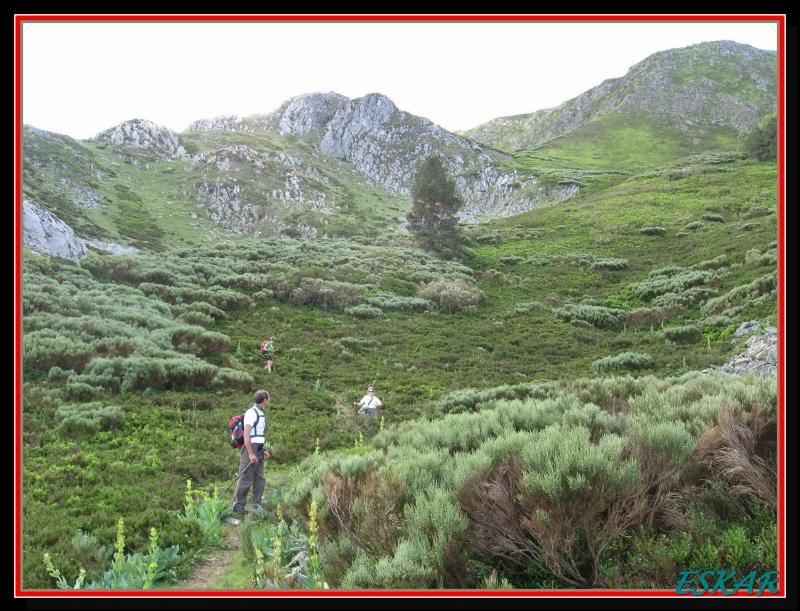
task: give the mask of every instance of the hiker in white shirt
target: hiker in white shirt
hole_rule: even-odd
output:
[[[374,393],[374,389],[370,386],[367,390],[367,394],[359,401],[354,403],[354,405],[359,406],[358,414],[374,418],[377,417],[377,409],[383,404]]]
[[[238,483],[234,496],[234,503],[233,512],[242,516],[246,515],[245,505],[248,493],[252,487],[252,500],[254,509],[261,508],[262,496],[265,485],[264,466],[264,460],[271,456],[265,447],[268,428],[267,411],[270,400],[270,394],[265,390],[260,390],[255,394],[255,404],[244,413],[244,444],[241,449],[239,470],[242,475]]]

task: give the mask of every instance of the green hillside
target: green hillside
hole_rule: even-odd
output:
[[[439,261],[396,235],[373,245],[349,239],[239,241],[197,245],[203,226],[193,227],[188,200],[167,206],[158,195],[178,191],[192,171],[170,161],[176,173],[121,164],[106,150],[83,144],[79,151],[113,179],[98,189],[119,204],[106,212],[80,211],[101,228],[163,253],[123,257],[93,255],[76,264],[26,253],[24,271],[24,585],[31,588],[53,587],[43,557],[45,550],[72,585],[81,565],[97,584],[107,568],[119,517],[125,518],[126,551],[147,551],[148,528],[157,527],[160,547],[180,546],[180,555],[164,574],[182,578],[217,542],[198,521],[186,520],[185,480],[207,490],[232,478],[238,454],[226,442],[227,419],[250,405],[256,387],[273,393],[270,435],[274,456],[270,464],[271,512],[280,500],[296,541],[307,541],[306,503],[318,500],[324,579],[335,587],[489,587],[494,568],[515,587],[574,587],[574,583],[638,587],[668,582],[671,574],[644,560],[659,552],[675,558],[681,550],[657,547],[671,531],[664,524],[633,520],[625,538],[605,554],[621,567],[639,566],[626,583],[616,568],[588,569],[585,543],[575,542],[576,573],[544,560],[520,572],[481,547],[452,565],[419,560],[419,571],[400,578],[402,566],[435,545],[437,530],[424,530],[423,503],[441,504],[464,532],[472,514],[451,504],[457,490],[445,481],[418,497],[390,496],[407,529],[428,532],[424,550],[398,539],[396,530],[370,534],[384,546],[359,553],[358,539],[367,531],[342,531],[322,482],[288,474],[318,448],[333,463],[354,461],[352,476],[372,464],[372,448],[389,448],[383,441],[419,426],[409,421],[482,404],[475,395],[525,400],[546,398],[546,390],[585,377],[602,388],[607,375],[674,377],[724,362],[743,347],[730,339],[739,322],[776,322],[776,171],[774,164],[749,162],[730,155],[697,156],[638,176],[590,170],[607,179],[569,201],[467,230],[474,254],[462,264]],[[741,545],[760,551],[751,557],[719,556],[737,567],[768,567],[772,515],[756,494],[732,514],[715,513],[708,489],[702,500],[681,506],[680,511],[704,512],[707,526],[689,542],[690,550]],[[348,418],[335,404],[349,406],[371,383],[385,405],[382,424]],[[692,429],[673,431],[689,456],[703,430],[715,423],[714,403]],[[243,553],[274,544],[272,515],[248,532]],[[258,349],[261,338],[277,336],[277,373],[266,375]],[[721,396],[742,397],[750,382],[712,383]],[[265,151],[279,144],[244,135],[241,143]],[[623,420],[601,431],[631,438]],[[636,394],[652,386],[667,390],[652,378],[639,378]],[[215,150],[215,135],[194,140],[199,149]],[[727,499],[733,483],[717,478],[719,499]],[[124,204],[148,214],[132,223]],[[611,437],[600,445],[613,454],[621,443]],[[770,391],[754,383],[752,393],[769,401]],[[353,497],[371,494],[359,479]],[[428,468],[412,460],[406,467],[420,472]],[[583,430],[564,429],[560,434],[581,437]],[[330,188],[357,189],[351,181]],[[243,577],[239,588],[258,584]]]

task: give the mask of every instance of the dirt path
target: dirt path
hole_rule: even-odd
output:
[[[239,537],[237,527],[230,526],[222,542],[222,548],[214,551],[204,563],[197,567],[190,578],[180,584],[180,589],[193,590],[203,590],[214,589],[216,584],[225,574],[228,569],[235,561],[239,555]]]

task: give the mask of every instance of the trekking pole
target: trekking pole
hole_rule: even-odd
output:
[[[239,480],[243,474],[252,464],[251,462],[248,462],[248,464],[240,470],[238,474],[235,479],[230,482],[229,483],[229,484],[222,490],[227,492],[233,484],[234,484],[239,481]]]

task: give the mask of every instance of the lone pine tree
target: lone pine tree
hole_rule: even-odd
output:
[[[424,248],[442,253],[455,253],[458,249],[461,239],[458,229],[456,213],[465,203],[458,193],[455,181],[448,175],[439,156],[429,156],[419,165],[412,189],[412,208],[408,216],[409,227]]]

